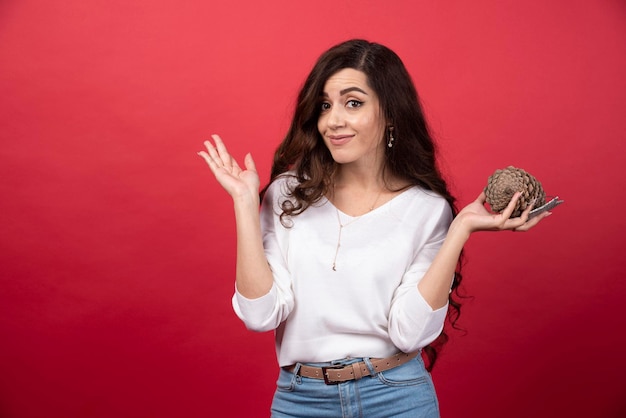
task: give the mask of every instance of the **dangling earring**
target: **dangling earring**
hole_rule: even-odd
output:
[[[389,136],[387,143],[388,148],[392,148],[394,144],[395,140],[393,133],[394,128],[395,127],[391,126],[387,129],[389,130],[388,136]]]

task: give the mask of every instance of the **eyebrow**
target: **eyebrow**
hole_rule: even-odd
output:
[[[368,95],[365,91],[358,87],[349,87],[340,91],[340,96],[342,96],[350,92],[355,91],[359,92],[363,94]],[[324,92],[323,95],[324,97],[328,97],[328,93]]]

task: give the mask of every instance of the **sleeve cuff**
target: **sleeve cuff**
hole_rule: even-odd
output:
[[[235,293],[232,299],[232,303],[234,310],[237,315],[245,324],[249,329],[262,331],[267,329],[267,318],[271,317],[275,310],[277,293],[276,284],[275,283],[267,294],[258,298],[250,299],[240,294],[235,285]]]

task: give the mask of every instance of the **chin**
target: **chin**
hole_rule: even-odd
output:
[[[337,152],[333,153],[331,151],[331,155],[336,164],[346,164],[354,161],[353,160],[353,159],[348,156],[342,154]]]

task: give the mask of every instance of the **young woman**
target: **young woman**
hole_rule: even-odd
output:
[[[400,58],[387,47],[362,40],[350,40],[328,50],[318,60],[300,92],[291,127],[275,154],[270,183],[264,191],[260,213],[259,180],[252,157],[248,154],[241,169],[217,134],[205,143],[206,151],[200,152],[216,178],[234,201],[237,235],[236,291],[232,301],[235,311],[249,329],[260,331],[275,330],[277,357],[281,368],[272,407],[272,417],[439,417],[437,398],[420,352],[441,335],[448,308],[459,307],[450,297],[461,276],[455,272],[463,246],[473,232],[481,230],[529,230],[550,213],[527,220],[530,207],[518,218],[509,218],[520,193],[516,194],[503,214],[491,214],[484,208],[485,194],[456,214],[454,200],[436,166],[435,149],[413,83]]]

